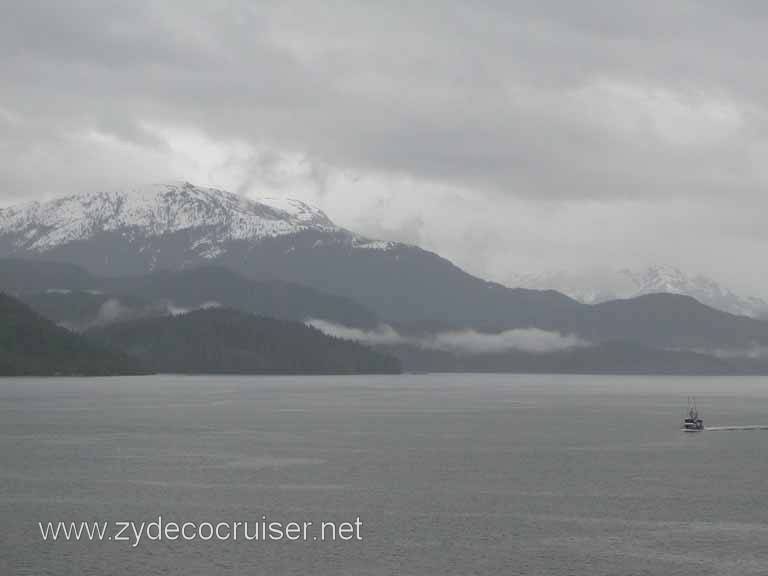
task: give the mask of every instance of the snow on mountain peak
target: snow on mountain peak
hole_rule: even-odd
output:
[[[698,290],[706,289],[710,290],[721,291],[720,287],[713,281],[700,275],[692,277],[688,276],[678,268],[670,266],[656,265],[637,271],[625,269],[620,271],[631,279],[639,291],[643,293],[660,292],[684,294],[693,289]]]
[[[321,224],[330,227],[335,227],[334,225],[324,212],[303,202],[296,199],[286,198],[263,197],[256,200],[260,203],[289,214],[298,221],[314,224]]]
[[[125,234],[147,237],[159,236],[187,229],[205,230],[205,241],[216,242],[280,236],[306,230],[334,231],[339,230],[324,213],[297,200],[283,200],[269,199],[262,202],[221,190],[195,186],[187,182],[152,185],[128,190],[79,194],[65,197],[46,202],[33,202],[0,210],[0,234],[13,237],[13,243],[17,248],[39,252],[44,252],[60,245],[92,237],[99,232],[121,231]]]
[[[670,293],[690,296],[711,307],[735,314],[756,317],[768,317],[768,302],[756,297],[738,295],[714,280],[701,275],[689,275],[674,266],[656,265],[637,270],[626,269],[616,270],[592,270],[581,273],[558,272],[538,275],[519,276],[512,281],[522,287],[537,289],[555,289],[587,304],[594,304],[618,298],[629,298],[652,293]]]

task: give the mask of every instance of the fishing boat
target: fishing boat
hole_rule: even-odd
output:
[[[695,398],[688,397],[688,410],[682,421],[681,430],[687,432],[699,432],[704,430],[703,420],[699,415],[696,404]]]

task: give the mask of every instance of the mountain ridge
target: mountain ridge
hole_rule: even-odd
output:
[[[251,374],[360,374],[399,373],[403,370],[397,359],[354,342],[331,337],[314,328],[298,322],[261,317],[229,308],[216,308],[188,312],[180,315],[138,319],[89,330],[86,334],[92,340],[121,350],[141,360],[145,365],[158,372],[203,374],[208,373]]]
[[[64,211],[66,218],[47,220],[48,214],[56,214],[62,199],[7,208],[0,211],[0,257],[67,262],[81,266],[93,274],[111,276],[139,275],[158,269],[178,270],[208,263],[220,264],[256,280],[280,280],[309,286],[320,291],[352,299],[387,320],[440,320],[469,323],[492,321],[502,312],[512,323],[525,323],[546,311],[580,306],[574,300],[554,292],[514,289],[474,277],[438,255],[415,246],[371,239],[331,224],[324,215],[316,225],[295,218],[286,212],[267,207],[267,224],[274,224],[273,218],[283,218],[288,222],[271,228],[259,225],[264,216],[260,203],[250,203],[256,223],[245,229],[278,230],[280,234],[226,234],[228,217],[219,217],[231,204],[237,204],[233,194],[212,188],[201,189],[189,183],[162,185],[159,193],[133,195],[155,204],[144,211],[150,214],[171,213],[165,226],[153,225],[144,230],[135,220],[121,219],[110,192],[66,197],[66,204],[79,203],[85,206]],[[200,220],[188,215],[198,196],[223,198],[214,209],[200,210]],[[474,301],[471,308],[455,305],[466,298]],[[115,193],[120,198],[129,193]]]
[[[581,273],[559,272],[515,276],[509,281],[513,284],[533,289],[555,289],[583,303],[590,304],[597,304],[611,300],[626,299],[653,293],[663,293],[688,295],[713,308],[734,314],[764,319],[768,317],[768,302],[758,297],[738,294],[715,280],[700,274],[690,275],[673,266],[661,265],[654,265],[639,269],[594,270]]]
[[[252,280],[216,264],[207,264],[175,271],[161,270],[145,275],[122,277],[103,277],[91,274],[78,266],[53,262],[0,258],[0,289],[11,293],[46,317],[75,330],[81,330],[94,325],[141,317],[161,315],[214,306],[235,307],[254,314],[272,316],[280,319],[301,321],[314,317],[358,327],[373,327],[378,321],[375,315],[354,301],[332,294],[327,294],[302,285],[277,280],[265,281]]]
[[[257,200],[216,188],[200,187],[185,181],[154,184],[149,186],[69,195],[44,202],[34,201],[0,209],[0,228],[5,252],[46,253],[64,245],[92,239],[102,233],[117,233],[134,243],[191,230],[200,231],[190,248],[202,258],[212,259],[221,253],[223,244],[235,241],[254,241],[311,231],[328,233],[359,248],[386,249],[398,243],[372,240],[337,226],[319,209],[296,199],[266,197]]]
[[[288,200],[279,208],[219,189],[198,187],[186,182],[179,182],[113,191],[105,191],[70,195],[47,202],[36,201],[0,210],[0,228],[7,233],[16,233],[15,245],[20,249],[43,252],[62,244],[87,239],[99,231],[127,231],[140,232],[150,237],[174,233],[184,229],[199,227],[209,228],[209,235],[200,241],[248,239],[294,233],[304,229],[338,229],[324,213],[297,200]]]
[[[145,374],[149,372],[137,362],[123,354],[100,344],[91,342],[79,335],[74,334],[44,318],[16,299],[0,291],[0,376],[22,375],[27,376],[80,375],[97,376]]]
[[[732,356],[768,348],[768,322],[726,314],[693,300],[682,300],[668,294],[595,306],[586,305],[556,291],[508,287],[473,276],[441,256],[415,246],[371,240],[320,219],[318,225],[305,225],[315,217],[313,210],[297,219],[286,212],[267,207],[270,223],[275,217],[285,221],[275,228],[282,233],[233,238],[219,233],[213,252],[210,245],[201,251],[201,240],[229,217],[223,215],[233,201],[230,193],[205,188],[200,194],[217,202],[217,209],[203,211],[190,227],[178,227],[179,213],[188,215],[188,197],[197,198],[197,188],[185,182],[189,194],[149,195],[157,201],[181,202],[182,208],[174,207],[166,228],[145,230],[105,225],[98,215],[113,209],[109,208],[77,211],[76,223],[66,218],[68,229],[87,230],[74,240],[53,245],[32,242],[47,230],[41,223],[21,219],[29,225],[28,233],[17,226],[9,230],[0,226],[0,256],[66,262],[84,267],[90,273],[114,278],[145,275],[153,270],[168,270],[177,273],[204,265],[221,266],[256,282],[271,281],[288,282],[356,302],[378,318],[378,322],[403,328],[440,325],[453,332],[470,329],[483,335],[532,328],[567,336],[572,335],[596,345],[609,341],[626,341],[648,347],[710,352],[725,351]],[[260,221],[262,205],[257,203],[253,217]],[[165,207],[149,206],[150,214],[162,213]],[[94,203],[105,201],[103,196],[90,196]],[[265,230],[254,224],[249,230]],[[269,308],[256,311],[269,314]]]

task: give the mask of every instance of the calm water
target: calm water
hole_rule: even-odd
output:
[[[0,379],[0,573],[32,575],[174,574],[197,575],[229,574],[406,575],[499,574],[585,575],[614,574],[766,574],[768,554],[768,431],[680,433],[677,428],[687,395],[696,394],[707,426],[768,423],[768,378],[687,378],[433,375],[347,378],[158,377],[113,379]],[[363,520],[362,542],[141,542],[135,549],[127,542],[42,542],[36,522],[57,520],[152,521],[160,514],[168,521],[298,520],[317,521]]]

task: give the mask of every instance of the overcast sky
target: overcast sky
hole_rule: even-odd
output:
[[[767,296],[768,210],[768,2],[596,1],[332,1],[66,1],[0,0],[0,205],[98,188],[117,188],[150,181],[182,179],[252,195],[291,195],[319,205],[339,224],[373,236],[415,243],[443,254],[474,273],[504,281],[519,273],[665,264],[708,274],[737,288]]]

